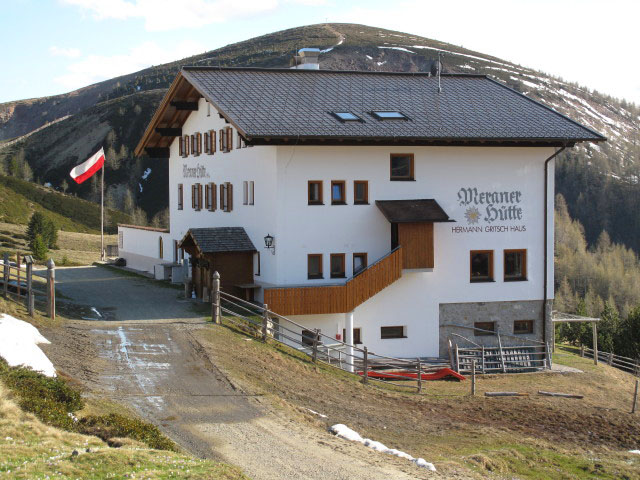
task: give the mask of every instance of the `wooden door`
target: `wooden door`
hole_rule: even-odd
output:
[[[434,268],[434,262],[433,223],[399,223],[397,236],[398,238],[398,244],[402,246],[403,256],[403,268],[409,269],[426,268]]]

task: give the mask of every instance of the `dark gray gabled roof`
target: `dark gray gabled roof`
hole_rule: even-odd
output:
[[[185,241],[190,235],[198,248],[203,253],[242,252],[249,252],[256,251],[256,249],[243,227],[218,227],[214,228],[190,228],[181,243]]]
[[[441,76],[442,92],[438,94],[438,79],[427,74],[240,68],[184,67],[181,74],[233,124],[251,143],[357,142],[439,144],[510,144],[572,144],[578,141],[603,141],[606,137],[485,76],[475,75],[445,75]],[[410,120],[377,120],[370,113],[374,111],[402,111]],[[364,122],[341,122],[329,113],[345,111],[358,115]]]
[[[453,221],[449,217],[434,199],[412,199],[410,200],[376,200],[376,205],[381,211],[387,220],[392,223],[427,222],[449,222]]]

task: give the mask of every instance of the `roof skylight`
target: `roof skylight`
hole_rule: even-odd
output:
[[[372,111],[371,114],[379,120],[408,120],[408,117],[400,111]]]
[[[350,112],[330,112],[332,115],[342,122],[349,122],[353,121],[362,122],[364,121],[358,116]]]

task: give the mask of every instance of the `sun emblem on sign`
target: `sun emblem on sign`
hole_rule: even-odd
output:
[[[480,214],[479,210],[475,207],[470,207],[466,210],[465,214],[465,218],[466,218],[468,223],[471,224],[477,224],[480,218]]]

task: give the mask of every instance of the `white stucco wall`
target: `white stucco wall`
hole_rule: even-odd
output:
[[[136,228],[120,226],[118,228],[119,235],[122,234],[123,243],[119,248],[119,256],[127,260],[127,267],[137,270],[150,273],[154,273],[154,265],[162,263],[169,263],[174,261],[173,243],[171,237],[168,233]],[[159,258],[159,238],[163,238],[163,259]]]
[[[434,198],[456,223],[436,223],[434,230],[435,267],[432,271],[416,272],[405,271],[401,279],[357,308],[354,317],[354,327],[361,328],[363,342],[373,350],[382,354],[410,356],[438,354],[438,305],[444,303],[540,300],[543,296],[544,160],[554,152],[551,148],[431,147],[278,147],[278,208],[287,212],[279,226],[278,284],[315,285],[344,282],[328,276],[330,253],[346,253],[347,277],[352,274],[352,253],[368,252],[369,264],[390,251],[390,224],[375,205],[376,200]],[[464,216],[467,208],[475,205],[461,205],[458,195],[461,188],[477,188],[479,192],[519,191],[521,200],[516,206],[522,209],[522,220],[484,221],[486,205],[476,205],[482,217],[477,224],[469,224]],[[471,250],[494,250],[494,283],[469,283],[469,256]],[[504,249],[527,249],[527,282],[503,282],[503,253]],[[413,153],[415,157],[415,182],[389,181],[389,153]],[[344,315],[320,316],[294,316],[295,321],[314,327],[338,329],[334,332],[322,330],[329,335],[340,333],[344,324]],[[307,257],[308,253],[323,253],[325,279],[307,280]],[[324,180],[324,206],[307,206],[307,180]],[[348,205],[332,206],[330,200],[330,180],[346,180]],[[369,184],[369,205],[353,205],[353,180],[367,180]],[[380,339],[380,326],[406,325],[407,339]],[[549,299],[553,294],[553,245],[550,237],[549,264]],[[549,209],[553,212],[553,168],[549,169]],[[461,231],[461,227],[479,227],[480,231]],[[553,222],[549,220],[549,233],[553,232]]]

